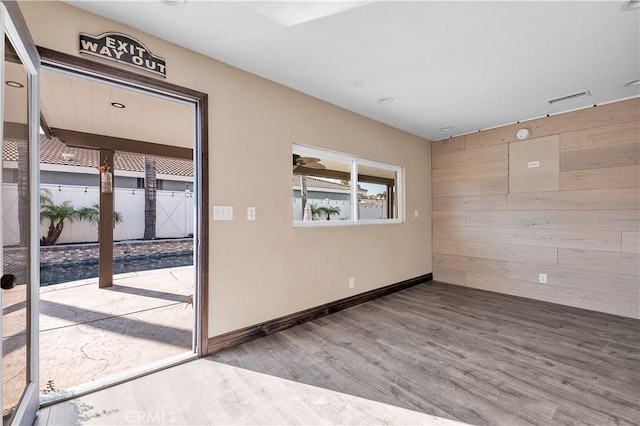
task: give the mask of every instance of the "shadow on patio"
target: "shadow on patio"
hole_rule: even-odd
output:
[[[188,266],[114,275],[114,284],[112,288],[100,289],[96,278],[42,287],[40,291],[40,388],[59,391],[95,380],[105,378],[135,367],[142,366],[191,351],[194,319],[194,308],[191,302],[194,289],[193,266]]]

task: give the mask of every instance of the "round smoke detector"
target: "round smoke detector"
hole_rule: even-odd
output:
[[[516,136],[519,140],[523,140],[528,138],[530,136],[530,132],[529,129],[524,128],[517,130]]]

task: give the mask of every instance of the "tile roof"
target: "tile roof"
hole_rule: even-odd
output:
[[[6,141],[5,139],[3,146],[3,160],[6,161],[18,161],[18,156],[17,143],[12,141]]]
[[[40,135],[40,161],[44,164],[90,167],[98,168],[99,162],[99,151],[92,149],[69,147],[56,138],[50,139],[44,135]],[[156,173],[178,176],[193,176],[193,161],[161,157],[157,157]],[[116,170],[123,170],[137,172],[144,172],[144,155],[116,152],[114,159]],[[329,189],[345,191],[349,191],[350,186],[315,178],[307,176],[307,188]],[[16,141],[5,140],[3,146],[3,161],[18,161],[18,150]],[[291,178],[293,187],[299,187],[300,183],[299,176],[295,175]],[[63,158],[63,154],[73,154],[72,157]]]
[[[343,191],[348,192],[350,191],[350,185],[344,185],[340,183],[337,183],[307,176],[307,187],[309,188],[330,189]],[[300,188],[300,180],[299,175],[294,175],[292,182],[294,188]],[[363,195],[367,193],[367,190],[362,188],[358,187],[358,194]]]
[[[340,190],[348,192],[350,189],[350,185],[344,185],[337,183],[327,181],[307,176],[307,187],[310,188],[333,189]],[[294,187],[300,187],[300,179],[299,175],[294,175],[292,179],[292,183]]]
[[[99,167],[99,150],[69,147],[56,138],[50,139],[44,135],[40,135],[40,162],[44,164],[65,165],[70,166]],[[162,157],[157,157],[156,173],[178,176],[193,177],[193,161]],[[137,172],[144,172],[144,155],[116,152],[114,158],[116,170],[123,170]],[[4,140],[3,149],[3,161],[18,161],[17,142]],[[63,153],[73,155],[68,157],[63,157]]]

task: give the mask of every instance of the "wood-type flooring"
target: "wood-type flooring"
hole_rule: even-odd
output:
[[[212,355],[212,360],[445,418],[478,425],[553,424],[640,424],[640,321],[621,317],[437,282],[420,285]]]
[[[96,424],[405,424],[452,425],[458,422],[479,425],[640,425],[640,321],[432,281],[401,291],[209,356],[41,410],[37,425]]]

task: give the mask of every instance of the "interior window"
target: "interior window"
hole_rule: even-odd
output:
[[[358,218],[361,220],[370,220],[393,219],[398,218],[397,199],[397,177],[398,173],[394,170],[363,164],[358,164]]]
[[[324,156],[313,156],[302,153],[293,153],[292,161],[293,171],[293,213],[294,221],[328,221],[351,220],[351,166],[350,162],[331,159]]]
[[[295,226],[316,226],[376,223],[397,223],[401,221],[400,208],[401,204],[399,187],[401,167],[367,160],[344,154],[313,148],[294,145],[292,152],[292,167],[293,219]]]

